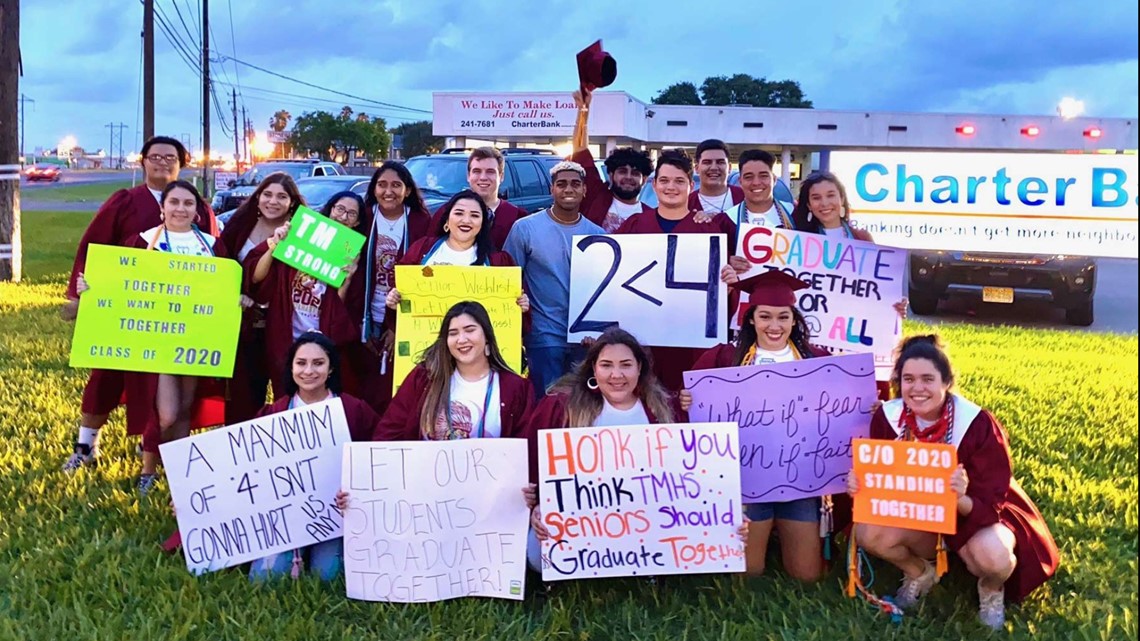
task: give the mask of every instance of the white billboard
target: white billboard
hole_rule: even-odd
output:
[[[832,152],[829,169],[844,183],[856,226],[869,230],[878,244],[917,249],[1052,254],[1137,258],[1138,216],[1137,155],[1043,153],[925,152]]]

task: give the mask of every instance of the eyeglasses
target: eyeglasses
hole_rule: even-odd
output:
[[[355,219],[359,217],[359,212],[355,209],[350,209],[338,204],[333,207],[332,211],[343,216],[347,218],[351,218]]]
[[[151,162],[157,164],[169,164],[179,161],[179,156],[171,154],[164,155],[152,154],[144,157]]]

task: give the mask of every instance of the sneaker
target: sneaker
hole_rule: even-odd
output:
[[[145,497],[148,493],[156,484],[158,480],[158,475],[156,474],[140,474],[137,484],[137,488],[140,496]]]
[[[924,561],[924,570],[920,576],[913,578],[904,576],[901,586],[893,600],[898,607],[904,610],[911,608],[926,594],[931,590],[938,580],[934,565],[928,561]]]
[[[73,452],[62,467],[62,471],[69,473],[73,473],[81,467],[85,465],[97,465],[98,450],[94,449],[89,445],[76,442]]]
[[[991,591],[982,587],[980,580],[978,585],[979,601],[979,618],[983,624],[994,630],[1003,630],[1005,622],[1004,597],[1004,590]]]

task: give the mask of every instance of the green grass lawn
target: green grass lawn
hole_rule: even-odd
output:
[[[91,214],[45,213],[24,216],[27,282],[0,287],[0,472],[0,640],[157,639],[575,639],[814,639],[830,641],[891,638],[909,641],[984,638],[1105,640],[1137,638],[1137,337],[960,325],[943,326],[965,394],[994,412],[1010,431],[1017,476],[1046,516],[1063,555],[1058,575],[1021,605],[1008,608],[1009,633],[992,634],[977,623],[974,584],[960,567],[928,596],[921,608],[898,626],[842,592],[843,570],[838,563],[824,582],[806,587],[793,582],[774,567],[768,576],[752,579],[724,576],[671,579],[660,593],[638,580],[611,580],[561,585],[547,601],[512,602],[469,599],[426,605],[373,604],[346,600],[342,581],[324,585],[311,578],[253,586],[236,570],[195,578],[187,573],[182,557],[162,554],[156,546],[174,527],[164,483],[147,500],[138,501],[131,485],[137,462],[118,413],[105,431],[103,465],[70,478],[57,471],[72,442],[85,373],[67,367],[71,327],[56,317],[73,248]],[[899,575],[878,563],[875,590],[892,593]],[[907,330],[921,331],[925,326],[911,322]]]
[[[119,189],[130,188],[132,185],[131,180],[121,180],[57,186],[39,187],[21,190],[21,199],[30,202],[79,202],[102,203],[106,198]]]

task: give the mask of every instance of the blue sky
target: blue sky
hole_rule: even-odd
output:
[[[823,0],[812,3],[704,0],[699,2],[629,0],[625,2],[476,0],[289,0],[211,0],[210,15],[215,53],[366,99],[421,110],[431,110],[431,91],[549,91],[575,88],[574,53],[599,37],[618,62],[619,77],[612,89],[627,91],[645,101],[673,82],[738,73],[798,81],[817,108],[913,111],[1050,114],[1064,95],[1084,100],[1089,116],[1137,117],[1137,2],[1108,0],[1092,5],[1031,1]],[[110,122],[125,122],[124,147],[136,150],[141,138],[141,3],[131,0],[22,0],[23,93],[37,102],[27,107],[26,148],[51,147],[70,133],[88,150],[107,147]],[[429,113],[397,109],[332,95],[226,61],[212,65],[218,98],[228,120],[231,85],[239,84],[256,129],[264,130],[273,111],[339,110],[342,105],[387,118],[390,124],[431,117]],[[200,142],[200,81],[159,30],[156,35],[156,131],[173,135],[189,134],[195,148]],[[161,12],[186,42],[191,31],[198,46],[200,0],[155,0]],[[233,149],[215,112],[212,139],[214,148]]]

